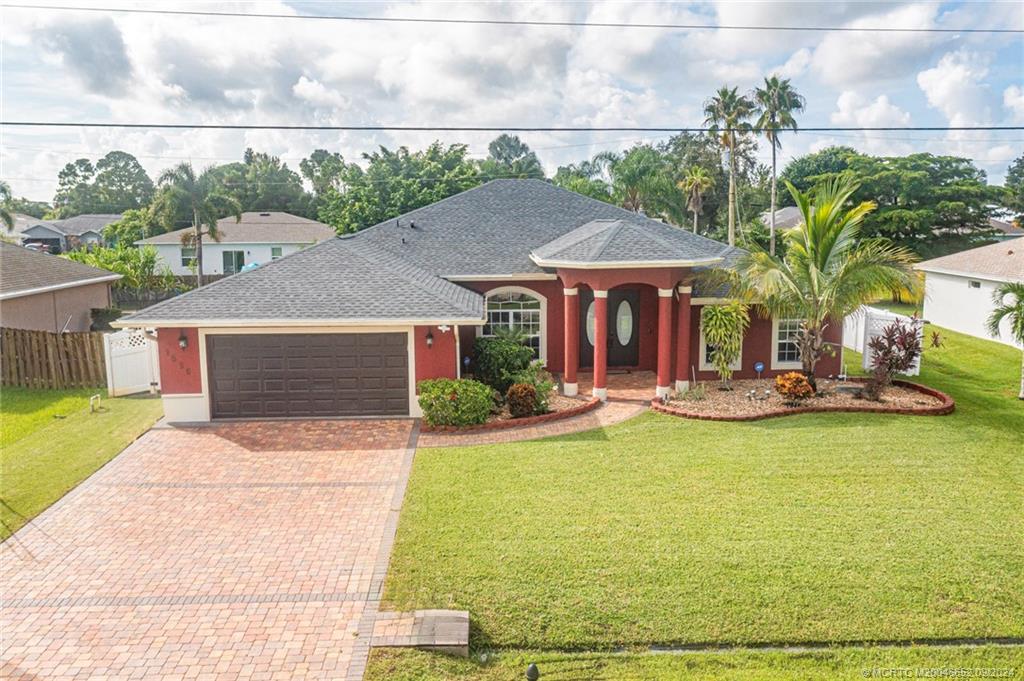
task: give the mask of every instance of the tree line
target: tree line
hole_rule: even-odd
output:
[[[133,155],[113,150],[95,162],[79,158],[61,169],[52,206],[13,198],[5,185],[0,201],[6,214],[17,212],[57,219],[85,213],[124,213],[123,219],[108,228],[107,239],[124,244],[168,230],[193,227],[194,240],[216,236],[216,219],[251,211],[278,210],[320,220],[342,233],[353,232],[497,178],[535,178],[733,244],[757,244],[774,253],[776,204],[793,205],[789,191],[778,192],[778,179],[804,192],[840,176],[860,184],[851,201],[874,201],[879,207],[864,221],[864,236],[884,237],[924,258],[977,245],[993,235],[988,218],[1005,211],[1024,219],[1024,154],[1011,163],[1004,187],[989,186],[985,173],[969,159],[923,153],[900,157],[878,157],[838,145],[793,159],[778,172],[777,159],[781,131],[798,129],[796,117],[804,108],[804,98],[786,80],[772,76],[748,93],[724,86],[705,102],[704,112],[709,134],[680,133],[658,144],[641,143],[621,152],[605,151],[585,160],[561,166],[548,178],[535,152],[518,137],[504,134],[491,141],[486,159],[470,159],[467,145],[435,142],[420,150],[379,148],[353,163],[334,150],[317,149],[292,169],[278,157],[246,148],[241,161],[199,169],[183,162],[153,180]],[[760,164],[757,151],[762,141],[771,147],[771,164]]]

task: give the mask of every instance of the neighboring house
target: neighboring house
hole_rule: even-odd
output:
[[[1003,241],[1024,237],[1024,228],[1019,227],[1011,222],[989,218],[990,227],[998,232],[993,238]]]
[[[335,230],[328,225],[284,212],[244,212],[238,222],[232,216],[217,222],[218,241],[206,236],[203,240],[203,275],[228,275],[236,273],[245,265],[267,263],[304,248],[336,236]],[[195,273],[191,267],[196,255],[195,248],[186,243],[192,232],[191,227],[154,236],[134,243],[139,246],[151,245],[155,248],[161,261],[176,275],[189,275]]]
[[[791,228],[801,224],[803,219],[799,208],[792,206],[786,206],[776,210],[775,215],[777,231]],[[760,216],[760,220],[766,227],[770,225],[771,210],[763,212]]]
[[[925,273],[925,286],[924,317],[934,324],[979,338],[992,339],[986,329],[987,320],[993,308],[992,293],[999,285],[1006,282],[1024,282],[1024,238],[1017,238],[948,255],[919,263],[915,268]],[[998,341],[1015,346],[1011,339],[1008,319]]]
[[[85,246],[103,243],[103,229],[108,225],[122,218],[122,214],[86,214],[60,220],[44,220],[25,215],[16,214],[13,231],[18,237],[23,245],[37,244],[45,247],[50,253],[59,253]]]
[[[0,241],[0,327],[41,330],[54,332],[90,330],[92,308],[107,308],[111,306],[110,287],[121,275],[48,254],[38,252]]]
[[[418,380],[460,376],[475,339],[503,328],[520,329],[540,360],[559,377],[566,395],[578,392],[580,370],[593,372],[594,395],[605,399],[609,370],[646,370],[656,372],[650,396],[686,388],[691,378],[715,379],[699,323],[702,306],[722,302],[717,292],[694,289],[695,270],[732,263],[741,250],[537,180],[496,180],[351,235],[330,240],[267,265],[184,294],[119,320],[114,325],[157,329],[165,413],[169,421],[206,421],[212,418],[420,415],[415,395]],[[790,340],[799,320],[752,318],[734,375],[753,379],[761,362],[766,377],[800,367],[796,346]],[[821,374],[839,374],[839,353],[818,363]],[[842,324],[829,328],[828,341],[840,347]]]

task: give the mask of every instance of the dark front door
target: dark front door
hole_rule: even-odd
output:
[[[211,410],[213,418],[245,418],[409,415],[407,334],[403,333],[210,335],[207,340]]]
[[[635,289],[612,289],[608,294],[607,327],[607,366],[637,366],[639,356],[639,291]],[[593,312],[593,291],[581,289],[580,294],[580,365],[584,367],[593,367],[593,346],[591,339],[594,333]]]

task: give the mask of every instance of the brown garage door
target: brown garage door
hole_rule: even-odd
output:
[[[407,335],[402,333],[352,334],[209,335],[207,340],[212,417],[217,418],[246,418],[405,415],[409,414]]]

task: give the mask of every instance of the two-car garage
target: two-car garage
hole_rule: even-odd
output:
[[[349,417],[356,416],[402,416],[410,414],[408,333],[282,333],[278,334],[212,334],[206,336],[210,414],[212,418]]]

